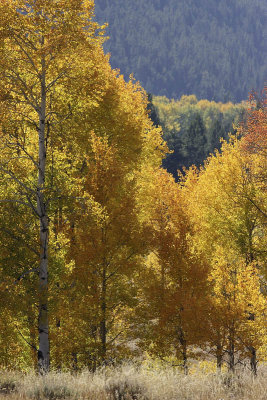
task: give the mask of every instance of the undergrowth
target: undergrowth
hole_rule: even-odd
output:
[[[256,378],[247,370],[238,371],[234,376],[225,372],[220,374],[212,372],[207,372],[200,368],[195,368],[193,373],[186,376],[180,371],[170,367],[153,368],[146,366],[139,366],[132,364],[128,364],[115,368],[103,368],[94,373],[84,371],[78,374],[52,372],[44,377],[40,377],[33,373],[24,374],[13,372],[0,371],[0,400],[57,400],[61,399],[74,400],[234,400],[267,400],[267,365],[261,365]]]

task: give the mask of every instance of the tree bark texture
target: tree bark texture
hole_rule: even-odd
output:
[[[183,364],[182,364],[185,376],[186,375],[188,375],[188,365],[187,348],[187,341],[186,341],[183,329],[180,326],[178,336],[181,347],[182,359]]]
[[[49,371],[50,356],[49,335],[48,308],[48,244],[49,222],[46,206],[44,190],[45,190],[46,164],[46,139],[45,134],[46,112],[46,87],[45,64],[45,60],[42,60],[41,94],[41,106],[39,112],[39,154],[37,200],[37,209],[39,217],[40,235],[40,254],[39,277],[39,311],[38,324],[39,340],[38,359],[39,373],[45,373]]]
[[[217,368],[217,371],[221,372],[223,357],[222,348],[221,344],[217,344],[216,351]]]
[[[106,299],[106,265],[105,259],[103,264],[102,279],[102,284],[101,305],[101,315],[100,328],[101,348],[101,359],[102,363],[105,363],[106,355],[106,338],[107,334],[106,321],[106,306],[107,308]]]
[[[235,368],[235,347],[234,334],[234,330],[235,329],[231,328],[229,334],[229,346],[228,350],[229,360],[229,370],[230,372],[234,372]]]
[[[252,346],[249,348],[250,352],[250,363],[251,369],[255,377],[256,375],[257,377],[257,362],[256,349]]]

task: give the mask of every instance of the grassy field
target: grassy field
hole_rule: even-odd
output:
[[[76,400],[80,399],[89,400],[267,400],[267,365],[260,366],[257,378],[253,378],[249,371],[240,371],[234,377],[226,373],[218,374],[211,372],[206,372],[199,367],[191,374],[185,376],[180,372],[171,368],[160,368],[154,369],[146,367],[137,367],[130,364],[116,368],[108,368],[100,370],[94,374],[87,371],[74,375],[67,373],[51,373],[45,377],[41,378],[32,373],[24,375],[16,372],[0,372],[0,400],[7,400],[46,400],[67,399]]]

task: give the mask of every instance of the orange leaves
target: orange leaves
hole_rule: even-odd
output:
[[[255,181],[262,194],[261,199],[259,196],[258,202],[251,198],[251,201],[256,209],[261,213],[263,219],[266,220],[267,216],[266,200],[267,182],[267,111],[267,89],[265,86],[263,93],[262,99],[258,99],[254,96],[251,97],[251,107],[248,111],[247,119],[244,124],[240,128],[240,133],[243,135],[242,140],[242,145],[243,154],[247,161],[247,168],[250,178]]]
[[[240,129],[241,132],[244,136],[243,142],[243,146],[245,150],[251,153],[258,153],[266,158],[267,158],[267,87],[265,87],[263,91],[262,98],[258,100],[256,95],[252,94],[250,98],[251,103],[251,107],[248,111],[247,120]]]
[[[144,182],[144,187],[138,192],[144,208],[142,222],[147,228],[147,238],[151,252],[145,263],[146,268],[143,273],[143,293],[149,308],[147,312],[151,314],[151,319],[156,318],[151,328],[151,340],[158,345],[152,348],[159,354],[169,354],[174,346],[177,350],[177,355],[183,351],[180,335],[182,333],[187,345],[198,343],[203,339],[203,331],[200,323],[204,305],[207,288],[207,268],[200,255],[194,249],[192,245],[192,230],[181,188],[169,174],[164,169],[147,169],[147,178]]]

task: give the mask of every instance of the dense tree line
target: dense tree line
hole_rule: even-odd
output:
[[[105,47],[106,51],[111,52],[111,65],[127,76],[132,73],[141,83],[146,90],[156,95],[164,95],[170,98],[177,98],[184,94],[196,94],[199,99],[204,98],[217,101],[238,101],[245,100],[249,91],[261,88],[266,78],[266,46],[265,42],[266,28],[264,16],[266,12],[266,2],[262,0],[250,2],[242,0],[225,1],[221,0],[207,0],[203,1],[193,0],[155,0],[151,1],[141,0],[136,1],[126,0],[96,0],[96,11],[97,21],[108,22],[109,26],[107,32],[110,38]]]
[[[149,104],[150,116],[155,125],[160,125],[163,130],[165,139],[171,152],[163,161],[163,166],[177,178],[177,170],[182,170],[184,166],[187,168],[193,165],[201,166],[208,155],[221,148],[221,139],[229,140],[229,134],[234,133],[239,123],[245,118],[246,110],[246,103],[234,104],[230,102],[226,103],[217,103],[213,101],[203,100],[198,101],[195,95],[188,96],[184,95],[178,100],[170,100],[165,97],[152,97]]]

